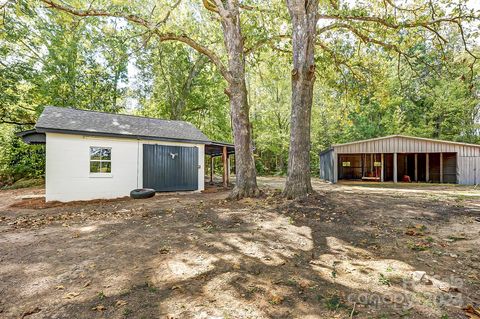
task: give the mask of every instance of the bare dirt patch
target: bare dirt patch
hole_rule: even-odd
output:
[[[284,201],[275,190],[282,179],[261,179],[268,192],[263,198],[231,202],[225,200],[227,193],[219,191],[201,194],[163,194],[150,199],[76,203],[41,209],[28,209],[10,204],[0,209],[0,317],[11,318],[201,318],[463,318],[468,305],[478,309],[480,298],[480,260],[478,254],[480,227],[480,207],[478,199],[449,194],[438,195],[435,191],[414,193],[381,189],[373,191],[360,187],[314,183],[318,193],[299,201]],[[7,195],[0,191],[0,199]]]

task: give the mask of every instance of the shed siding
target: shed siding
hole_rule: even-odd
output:
[[[324,153],[320,155],[320,179],[322,179],[326,181],[334,182],[335,180],[335,175],[334,154],[333,149],[329,151]]]
[[[199,154],[198,185],[198,190],[204,190],[204,144],[177,143],[130,139],[86,136],[52,133],[46,133],[46,201],[66,201],[117,198],[129,195],[131,190],[143,187],[142,173],[143,169],[143,144],[154,144],[184,146],[197,146]],[[94,175],[89,172],[90,159],[89,152],[91,146],[108,147],[112,149],[112,170],[111,174]]]

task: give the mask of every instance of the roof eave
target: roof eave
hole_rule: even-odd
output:
[[[392,135],[381,137],[375,138],[356,141],[345,143],[332,145],[332,148],[362,143],[374,141],[381,140],[398,137],[411,139],[420,140],[439,143],[444,143],[458,145],[476,147],[480,147],[480,145],[478,144],[467,143],[436,139],[420,137],[410,136],[404,135],[400,135],[396,134],[398,135]]]
[[[75,130],[59,129],[42,127],[36,127],[36,131],[39,133],[50,133],[69,134],[74,135],[95,136],[99,136],[121,138],[133,139],[142,140],[140,139],[149,140],[155,140],[176,142],[180,142],[196,144],[208,144],[212,142],[208,140],[183,139],[170,138],[166,137],[150,136],[122,134],[111,133],[101,132],[83,131]]]
[[[319,156],[321,156],[332,151],[333,151],[333,147],[329,147],[331,148],[328,148],[324,150],[319,152]]]

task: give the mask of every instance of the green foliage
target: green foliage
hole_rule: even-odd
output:
[[[28,145],[22,142],[20,138],[16,137],[13,129],[0,125],[1,130],[0,137],[0,182],[6,184],[12,183],[22,178],[34,178],[43,176],[44,172],[45,148],[41,145]]]
[[[391,286],[391,280],[383,274],[380,274],[379,277],[379,283],[383,285]]]

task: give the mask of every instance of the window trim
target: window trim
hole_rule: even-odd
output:
[[[112,151],[112,147],[100,146],[89,146],[88,158],[89,176],[90,177],[102,178],[105,177],[113,177],[112,172],[112,164],[113,158]],[[91,157],[91,153],[93,148],[108,149],[110,150],[110,160],[92,160]],[[91,162],[99,162],[101,168],[101,163],[104,162],[109,162],[110,164],[110,172],[92,172],[90,171],[91,167]]]

